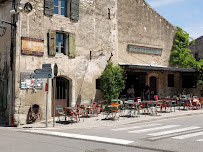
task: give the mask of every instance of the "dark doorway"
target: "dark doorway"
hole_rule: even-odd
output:
[[[56,98],[55,102],[56,106],[64,107],[68,107],[69,105],[69,80],[66,79],[62,77],[57,77],[56,80],[56,94],[55,98]]]
[[[145,85],[146,79],[146,77],[147,73],[143,72],[125,72],[127,73],[127,77],[125,89],[122,91],[120,95],[126,95],[127,89],[130,88],[130,87],[133,83],[135,92],[135,97],[142,97],[143,95],[143,90]]]
[[[154,95],[158,94],[157,93],[157,84],[156,86],[157,82],[157,78],[153,76],[151,76],[150,79],[150,99],[154,99]]]

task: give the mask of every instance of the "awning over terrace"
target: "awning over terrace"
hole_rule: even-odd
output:
[[[155,66],[147,65],[139,65],[125,64],[119,63],[120,66],[125,67],[125,69],[129,69],[140,70],[155,71],[172,71],[177,72],[190,73],[194,73],[195,71],[195,69],[193,68],[184,68],[168,67]]]

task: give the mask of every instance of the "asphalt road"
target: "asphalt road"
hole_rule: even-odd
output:
[[[125,152],[136,151],[140,152],[161,151],[167,151],[190,152],[202,152],[203,146],[203,120],[202,122],[203,115],[194,115],[192,116],[188,116],[176,118],[167,119],[158,121],[153,121],[146,123],[136,123],[132,124],[109,127],[101,127],[85,129],[68,129],[64,130],[60,129],[49,130],[43,129],[34,130],[38,135],[28,132],[22,132],[22,129],[0,128],[0,135],[1,140],[0,145],[1,148],[0,151],[4,152],[32,151],[30,152],[40,151],[38,152],[45,151],[65,151],[75,152],[79,151],[86,152],[109,152],[120,151]],[[119,140],[130,141],[130,142],[126,144],[115,143],[121,141]],[[40,134],[44,132],[49,135],[40,135]],[[84,137],[91,140],[82,139],[83,135]],[[76,135],[78,139],[73,139]],[[106,143],[109,139],[111,143]],[[59,136],[55,136],[57,134],[60,133]],[[99,141],[102,139],[104,141]],[[114,139],[116,141],[113,143]]]
[[[92,141],[88,141],[72,139],[53,136],[41,135],[20,132],[19,129],[7,128],[1,127],[0,130],[0,152],[136,152],[154,152],[154,150],[140,148],[125,146],[114,145],[110,144],[100,143]]]

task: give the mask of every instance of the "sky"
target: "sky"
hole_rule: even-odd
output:
[[[194,39],[199,38],[197,37],[203,36],[203,0],[144,0],[161,15],[165,18],[171,23],[175,26],[179,26],[180,27],[184,30],[189,33],[190,37],[191,37]]]

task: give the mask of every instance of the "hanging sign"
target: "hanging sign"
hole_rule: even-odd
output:
[[[44,46],[44,40],[31,38],[23,37],[21,38],[22,44],[22,48],[21,53],[27,55],[32,55],[43,56],[44,52],[43,50]]]

